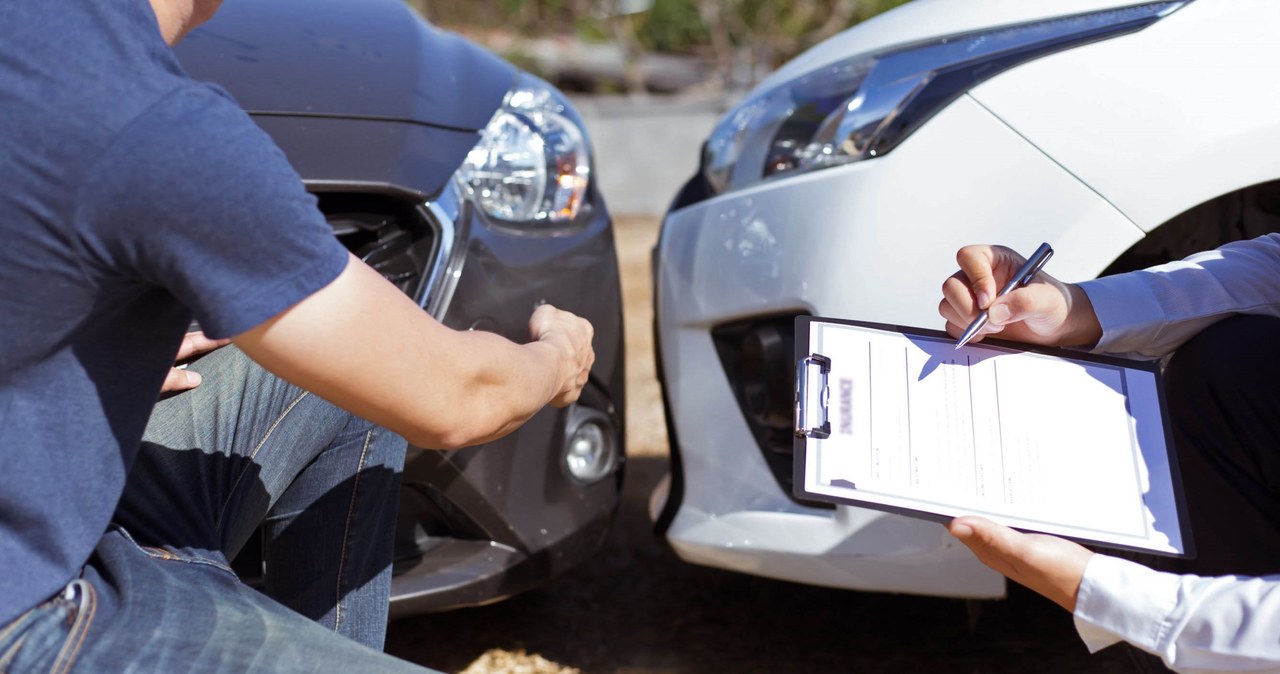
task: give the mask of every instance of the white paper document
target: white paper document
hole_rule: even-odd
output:
[[[940,333],[911,334],[853,324],[804,319],[809,331],[804,349],[829,361],[829,370],[799,393],[799,406],[823,405],[828,436],[801,439],[797,480],[803,495],[943,519],[966,514],[981,515],[1010,526],[1119,547],[1178,555],[1187,553],[1179,513],[1180,495],[1166,438],[1155,369],[1149,364],[1046,354],[978,344],[955,350],[953,340]]]

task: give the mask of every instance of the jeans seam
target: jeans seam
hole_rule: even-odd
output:
[[[276,429],[299,403],[306,398],[309,392],[303,390],[300,395],[288,405],[275,421],[271,425],[261,439],[255,446],[248,457],[251,462],[271,437]],[[226,510],[233,501],[233,497],[248,471],[248,467],[237,476],[232,488],[228,491],[228,496],[219,511],[218,517],[214,528],[220,530],[226,514]]]
[[[28,635],[24,634],[17,639],[14,643],[10,645],[6,652],[0,655],[0,674],[7,674],[22,648],[25,644]]]
[[[0,674],[6,674],[22,648],[27,638],[28,634],[23,634],[0,652]],[[31,614],[40,609],[42,603],[24,612],[0,630],[0,644],[4,644],[14,632],[30,618]]]
[[[349,547],[351,527],[356,502],[358,498],[360,481],[364,466],[375,430],[366,432],[366,436],[353,482],[351,498],[344,528],[339,559],[339,566],[335,586],[335,631],[339,630],[342,623],[343,604],[342,599],[343,576]]]
[[[83,608],[77,612],[76,619],[72,626],[68,641],[60,653],[50,674],[65,674],[75,662],[83,645],[96,612],[97,604],[96,590],[88,581],[76,581],[82,588],[84,597]],[[74,639],[74,647],[72,647],[72,639]],[[70,646],[72,651],[67,652]]]
[[[230,574],[237,579],[240,578],[230,566],[213,561],[199,558],[192,558],[174,554],[166,550],[158,548],[150,548],[138,546],[141,551],[150,558],[156,561],[175,562],[175,563],[208,566]]]
[[[7,625],[0,629],[0,643],[2,643],[10,634],[16,630],[19,625],[32,613],[38,609],[40,604],[26,611],[18,616]]]
[[[173,562],[187,564],[196,564],[213,567],[223,571],[239,579],[239,577],[229,565],[202,558],[180,555],[163,548],[149,546],[145,546],[137,542],[127,530],[119,526],[112,527],[117,531],[135,548],[150,559],[157,561]]]

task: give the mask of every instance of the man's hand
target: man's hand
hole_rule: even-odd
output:
[[[943,283],[943,299],[939,305],[939,312],[947,321],[946,332],[958,338],[982,309],[989,309],[989,321],[974,341],[980,341],[984,336],[994,333],[1015,341],[1056,346],[1088,346],[1096,343],[1101,336],[1101,328],[1086,294],[1075,285],[1065,284],[1042,272],[1036,275],[1032,282],[1001,297],[997,293],[1026,260],[1013,250],[1002,246],[967,246],[956,253],[960,270]]]
[[[1010,579],[1050,599],[1070,612],[1074,612],[1078,592],[1086,565],[1094,553],[1075,543],[1053,536],[1037,534],[1023,534],[980,517],[967,516],[955,519],[947,526],[950,532],[974,552],[980,561]]]
[[[184,337],[175,360],[175,365],[180,365],[192,358],[215,350],[230,343],[229,339],[214,340],[207,338],[202,331],[188,332]],[[179,392],[195,388],[202,382],[200,373],[172,366],[162,386],[162,393]]]
[[[555,347],[558,355],[559,391],[549,404],[558,407],[564,407],[576,401],[588,379],[595,356],[592,344],[594,330],[589,322],[569,312],[557,309],[547,303],[538,307],[531,316],[529,326],[533,340]]]

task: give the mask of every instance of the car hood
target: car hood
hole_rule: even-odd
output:
[[[225,0],[216,17],[187,36],[175,50],[191,77],[220,83],[251,113],[295,114],[402,120],[453,129],[476,130],[485,127],[516,77],[516,69],[492,54],[458,36],[436,28],[413,13],[402,0]]]
[[[981,0],[917,0],[863,22],[826,40],[787,63],[756,88],[762,90],[791,80],[823,66],[843,59],[935,38],[1054,17],[1146,3],[1129,0]]]

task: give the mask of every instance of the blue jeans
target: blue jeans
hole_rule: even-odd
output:
[[[380,653],[386,625],[392,540],[405,441],[267,373],[231,346],[207,355],[190,367],[203,375],[203,385],[157,403],[114,521],[80,576],[60,594],[0,630],[0,671],[116,672],[121,671],[247,672],[426,671]],[[241,583],[228,564],[260,525],[264,525],[265,594]]]

